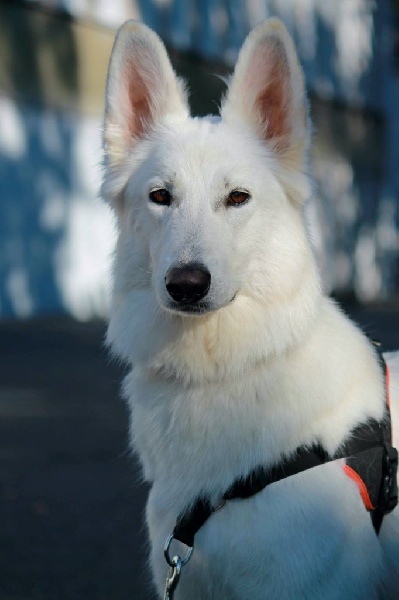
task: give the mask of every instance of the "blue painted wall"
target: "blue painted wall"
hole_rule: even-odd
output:
[[[394,34],[398,29],[390,0],[371,1],[283,0],[120,0],[114,3],[43,0],[40,5],[55,12],[63,10],[77,20],[113,34],[113,30],[126,18],[140,18],[156,30],[171,47],[232,67],[244,38],[253,25],[272,14],[281,17],[294,37],[312,96],[312,114],[315,125],[314,152],[315,197],[307,209],[326,288],[339,293],[353,293],[361,300],[393,298],[398,294],[399,199],[399,83],[394,51]],[[71,20],[63,19],[62,25],[38,31],[30,17],[37,7],[28,1],[14,3],[17,11],[22,5],[35,7],[14,19],[12,2],[1,8],[0,38],[13,48],[12,60],[0,58],[0,317],[25,316],[53,312],[67,312],[83,319],[107,313],[109,255],[113,244],[112,218],[96,195],[101,175],[97,164],[101,161],[100,134],[101,114],[45,104],[45,84],[35,74],[48,58],[64,82],[66,96],[79,96],[79,58]],[[12,81],[2,89],[2,69]]]

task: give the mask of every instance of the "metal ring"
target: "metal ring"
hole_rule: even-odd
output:
[[[174,556],[171,560],[169,553],[170,546],[174,538],[173,531],[167,538],[164,547],[164,554],[166,561],[170,567],[176,567],[176,560],[181,560],[181,566],[184,566],[190,559],[193,552],[194,547],[189,547],[185,557],[183,559],[179,556]]]

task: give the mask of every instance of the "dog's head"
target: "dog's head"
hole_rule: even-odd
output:
[[[130,320],[173,322],[174,332],[213,314],[228,314],[231,322],[243,311],[259,314],[293,299],[307,284],[308,272],[312,281],[308,288],[316,289],[312,259],[302,221],[301,207],[309,192],[306,162],[308,119],[302,74],[290,36],[279,21],[271,19],[253,29],[243,46],[218,117],[190,118],[184,85],[174,73],[163,44],[155,33],[139,22],[127,22],[118,32],[109,67],[104,128],[105,174],[102,193],[116,211],[119,233],[115,270],[114,315],[123,310],[125,327]],[[254,318],[255,329],[264,323]],[[119,338],[124,336],[119,325]]]

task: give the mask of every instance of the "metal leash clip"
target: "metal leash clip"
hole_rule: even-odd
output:
[[[164,550],[164,555],[169,567],[166,579],[164,596],[164,600],[173,600],[175,591],[180,578],[182,568],[190,559],[193,551],[193,547],[189,547],[186,555],[183,559],[177,555],[170,559],[169,549],[174,537],[172,532],[168,537],[165,543]]]

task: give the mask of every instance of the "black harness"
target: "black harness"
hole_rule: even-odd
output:
[[[396,507],[398,500],[397,473],[398,461],[398,452],[392,445],[391,415],[389,406],[388,373],[387,367],[381,353],[379,353],[385,376],[386,388],[386,405],[384,417],[381,422],[371,419],[353,429],[347,439],[333,455],[329,455],[320,444],[298,447],[294,453],[273,466],[266,468],[261,466],[252,471],[247,477],[237,479],[223,495],[221,504],[216,507],[212,506],[208,498],[204,497],[198,499],[192,507],[179,515],[171,537],[193,548],[195,535],[213,513],[223,506],[225,502],[234,499],[244,499],[253,496],[271,484],[314,467],[342,458],[346,459],[345,471],[359,484],[366,507],[370,512],[373,526],[378,536],[384,515],[388,514]]]

